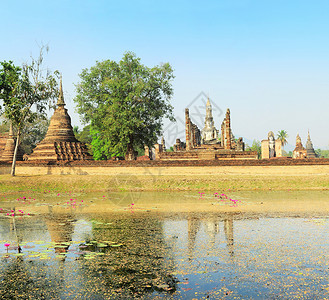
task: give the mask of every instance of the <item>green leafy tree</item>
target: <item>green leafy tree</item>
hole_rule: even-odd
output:
[[[173,122],[173,108],[169,102],[173,94],[172,83],[173,77],[173,71],[169,63],[164,64],[150,68],[141,64],[140,60],[133,52],[126,52],[121,60],[117,62],[110,60],[99,62],[89,69],[84,69],[80,75],[81,82],[76,85],[77,95],[74,100],[77,104],[77,110],[81,115],[84,122],[90,124],[90,131],[92,138],[93,155],[95,159],[107,159],[114,156],[124,156],[138,149],[144,149],[144,145],[153,146],[160,135],[163,124],[163,117],[167,117]]]
[[[0,134],[7,133],[8,133],[10,125],[9,126],[9,122],[7,122],[2,116],[0,119]]]
[[[288,136],[287,131],[283,130],[280,130],[277,135],[277,139],[281,141],[281,145],[284,146],[288,143],[287,140]]]
[[[44,50],[48,51],[47,47],[40,48],[40,54],[37,59],[31,58],[30,64],[25,63],[20,67],[15,66],[12,61],[7,62],[5,61],[0,63],[0,99],[2,103],[1,107],[6,118],[11,121],[16,131],[16,144],[12,166],[11,175],[15,176],[15,169],[18,146],[21,142],[20,138],[24,128],[29,123],[33,123],[40,114],[44,114],[47,107],[51,100],[55,100],[58,94],[58,85],[56,80],[52,73],[48,70],[44,71],[42,68]],[[58,76],[58,71],[54,73]]]
[[[78,126],[74,126],[73,130],[74,130],[75,137],[81,142],[82,142],[87,145],[88,151],[91,155],[92,153],[92,146],[91,148],[92,137],[90,131],[90,125],[86,125],[82,130],[79,130]]]
[[[248,145],[246,145],[246,150],[249,151],[256,151],[258,155],[258,159],[262,158],[261,157],[261,145],[260,141],[256,140],[253,140],[253,143],[251,147]]]
[[[73,132],[76,137],[77,133],[78,135],[80,131],[78,126],[73,126]]]

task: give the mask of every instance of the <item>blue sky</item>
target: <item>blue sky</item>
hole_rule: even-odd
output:
[[[169,61],[175,71],[173,104],[176,116],[184,119],[184,110],[200,92],[205,92],[222,111],[230,107],[233,133],[249,140],[266,138],[269,131],[288,130],[290,144],[295,145],[295,136],[299,133],[305,145],[308,128],[315,148],[329,149],[328,113],[329,109],[329,1],[305,1],[301,0],[279,1],[224,0],[210,1],[181,0],[171,1],[82,1],[0,1],[1,12],[1,41],[0,60],[13,60],[18,64],[28,60],[30,55],[37,56],[39,44],[48,44],[50,49],[44,64],[53,70],[58,69],[62,74],[67,105],[74,124],[79,125],[79,117],[75,112],[73,99],[75,94],[74,84],[79,81],[78,73],[99,61],[107,59],[120,60],[125,51],[134,51],[145,65],[152,66]],[[223,116],[216,115],[215,124],[219,129]]]

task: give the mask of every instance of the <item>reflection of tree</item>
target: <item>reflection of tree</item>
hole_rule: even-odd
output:
[[[36,261],[28,260],[23,257],[10,257],[1,259],[1,273],[0,277],[1,281],[0,289],[1,299],[31,299],[32,294],[34,299],[58,299],[58,281],[56,277],[49,277],[43,265],[40,261]]]
[[[131,216],[120,218],[121,217],[113,214],[113,218],[105,218],[100,220],[99,216],[93,224],[92,232],[94,241],[111,241],[124,244],[123,246],[115,248],[114,247],[102,248],[105,254],[95,263],[86,264],[83,270],[85,276],[93,278],[92,285],[93,291],[97,287],[98,292],[106,294],[109,290],[115,293],[111,296],[121,293],[122,297],[129,297],[151,293],[155,291],[163,292],[166,291],[170,293],[176,290],[176,280],[171,274],[173,270],[172,262],[168,255],[164,240],[162,226],[162,222],[156,219],[146,218]],[[107,226],[106,223],[112,223]]]
[[[233,222],[233,215],[231,214],[227,214],[227,215],[224,219],[224,228],[225,236],[227,241],[227,245],[229,252],[229,253],[232,257],[234,254],[234,241]]]

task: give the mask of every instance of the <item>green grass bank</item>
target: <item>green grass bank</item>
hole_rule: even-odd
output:
[[[243,167],[239,166],[215,167],[191,167],[135,168],[101,168],[75,173],[69,170],[61,169],[60,175],[56,174],[47,175],[37,174],[27,170],[23,171],[18,169],[18,175],[14,177],[7,175],[0,175],[0,194],[11,193],[22,191],[36,191],[41,192],[45,190],[62,191],[82,191],[86,192],[99,191],[220,191],[225,190],[250,191],[257,190],[261,191],[270,190],[329,190],[329,165],[322,166],[269,166],[265,167],[257,166]]]

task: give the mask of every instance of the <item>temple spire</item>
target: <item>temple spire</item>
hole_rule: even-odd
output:
[[[63,93],[62,82],[62,76],[61,74],[60,80],[59,95],[57,103],[57,106],[63,106],[65,105]]]
[[[9,134],[9,138],[12,138],[13,136],[13,127],[11,121],[10,123]]]

